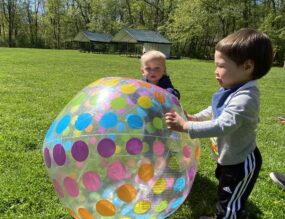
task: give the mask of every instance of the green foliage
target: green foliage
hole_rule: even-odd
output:
[[[80,53],[76,51],[42,50],[34,49],[7,49],[1,48],[0,59],[0,152],[0,218],[44,218],[48,219],[71,218],[57,198],[47,174],[42,156],[42,145],[45,134],[53,120],[76,93],[92,82],[100,78],[108,76],[116,76],[140,78],[139,65],[138,59],[112,55],[100,55]],[[263,156],[263,164],[259,179],[251,196],[247,207],[251,213],[259,218],[272,219],[284,217],[284,209],[285,193],[272,183],[268,175],[270,171],[278,171],[285,172],[284,159],[284,142],[285,130],[284,125],[276,121],[277,116],[284,116],[284,94],[285,72],[282,68],[273,68],[270,73],[260,81],[261,101],[260,123],[258,130],[258,144]],[[214,67],[212,62],[185,59],[183,60],[167,60],[167,67],[174,84],[181,92],[183,106],[189,113],[195,113],[209,105],[212,93],[218,89],[213,73]],[[208,139],[203,138],[199,170],[191,194],[187,200],[171,218],[175,219],[196,218],[201,215],[213,215],[215,202],[217,181],[214,177],[215,162],[211,159]]]
[[[244,0],[240,1],[232,0],[154,0],[93,0],[89,1],[83,0],[41,0],[27,1],[15,0],[11,1],[0,1],[0,45],[14,47],[58,48],[66,48],[67,42],[71,43],[76,34],[81,30],[85,30],[115,34],[124,27],[155,30],[166,36],[173,43],[172,50],[173,55],[208,59],[212,59],[214,45],[222,38],[232,32],[244,27],[251,27],[266,32],[273,41],[275,52],[275,64],[282,65],[285,58],[285,29],[285,5],[284,0],[265,1],[253,0]]]

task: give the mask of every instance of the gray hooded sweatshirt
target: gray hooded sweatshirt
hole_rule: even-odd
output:
[[[189,135],[193,138],[217,137],[218,157],[217,162],[222,165],[232,165],[244,162],[248,154],[250,154],[256,147],[256,128],[259,121],[259,91],[256,84],[256,81],[249,81],[228,97],[224,104],[224,108],[220,116],[216,119],[212,119],[212,106],[196,114],[195,115],[199,122],[189,122],[188,131]]]

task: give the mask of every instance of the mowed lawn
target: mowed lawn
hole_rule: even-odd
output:
[[[0,218],[71,218],[57,197],[48,176],[42,156],[42,144],[46,133],[51,123],[73,96],[87,85],[97,79],[108,76],[118,76],[140,78],[138,59],[115,55],[86,54],[75,51],[42,50],[32,49],[14,49],[0,48]],[[272,183],[269,177],[269,172],[274,170],[285,172],[285,125],[276,121],[277,116],[285,116],[285,69],[279,68],[273,68],[269,74],[260,81],[261,101],[260,123],[258,129],[258,144],[263,156],[263,164],[259,179],[249,200],[247,207],[252,214],[252,218],[276,219],[285,218],[285,192]],[[212,62],[186,59],[182,60],[167,60],[167,68],[174,84],[180,91],[182,104],[188,112],[194,113],[206,107],[210,104],[212,93],[216,91],[218,87],[213,75],[214,67]],[[211,158],[208,139],[203,139],[199,169],[192,191],[189,197],[176,213],[169,217],[174,219],[197,218],[201,215],[214,215],[214,210],[217,181],[214,177],[215,162]]]

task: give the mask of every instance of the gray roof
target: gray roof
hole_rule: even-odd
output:
[[[119,32],[114,36],[112,41],[114,42],[118,42],[137,43],[156,43],[167,44],[171,44],[171,42],[169,41],[159,33],[154,31],[148,30],[142,30],[126,28]]]
[[[105,33],[99,33],[95,32],[95,33],[87,31],[81,31],[75,36],[74,41],[85,42],[100,42],[107,43],[112,41],[112,35]]]

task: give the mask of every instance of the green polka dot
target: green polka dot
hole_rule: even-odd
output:
[[[161,118],[157,117],[156,116],[153,120],[153,126],[157,129],[162,129],[163,127],[163,122]]]
[[[113,109],[118,110],[123,109],[127,104],[126,99],[123,97],[120,97],[116,98],[111,101],[111,105]]]
[[[169,203],[165,200],[161,202],[157,205],[156,206],[154,210],[157,214],[158,213],[166,209],[168,204]]]
[[[152,133],[155,132],[154,126],[150,123],[147,123],[146,128],[146,129],[148,133]]]
[[[90,101],[90,104],[95,105],[97,102],[98,97],[99,96],[95,95],[91,97],[89,101]]]
[[[82,103],[87,96],[87,94],[85,93],[81,93],[81,94],[71,101],[70,105],[72,106],[76,106]]]
[[[177,158],[174,156],[172,156],[169,161],[168,165],[170,169],[174,170],[178,170],[179,168],[179,166]]]

